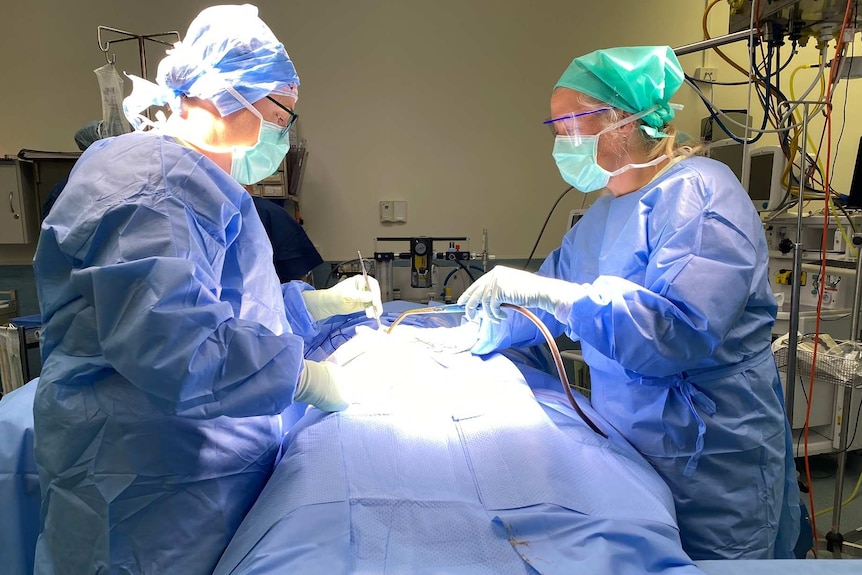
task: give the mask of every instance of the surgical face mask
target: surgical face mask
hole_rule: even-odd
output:
[[[553,151],[553,156],[563,179],[577,190],[586,193],[606,187],[610,178],[633,168],[641,168],[655,165],[664,160],[667,156],[663,155],[649,162],[641,164],[628,164],[612,172],[606,170],[599,165],[597,159],[597,146],[599,136],[635,121],[654,110],[651,108],[627,117],[607,127],[594,135],[582,135],[578,134],[561,136],[556,136]]]
[[[261,120],[258,142],[250,148],[238,149],[233,150],[230,175],[241,184],[246,185],[257,183],[275,173],[289,150],[290,146],[288,130],[272,122],[264,120],[262,114],[235,91],[229,88],[228,90],[250,111]]]
[[[253,112],[260,118],[261,124],[258,141],[253,147],[246,149],[237,149],[233,151],[230,175],[241,184],[246,185],[257,183],[275,173],[289,150],[290,146],[288,134],[282,127],[274,123],[265,121],[259,111],[252,107]]]

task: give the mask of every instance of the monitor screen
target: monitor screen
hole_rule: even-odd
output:
[[[743,161],[743,144],[730,140],[723,140],[715,142],[709,146],[709,157],[727,165],[736,176],[737,180],[741,181]]]
[[[573,209],[569,212],[567,222],[567,230],[571,229],[583,216],[587,209],[580,208],[582,209]]]
[[[749,178],[748,193],[755,205],[759,210],[761,205],[765,205],[769,202],[774,176],[773,171],[775,150],[770,150],[769,152],[756,155],[752,154],[750,157]],[[780,177],[779,173],[776,177]]]
[[[729,140],[724,140],[710,144],[708,156],[728,166],[748,193],[757,211],[770,211],[776,209],[780,205],[784,195],[781,180],[785,165],[784,155],[780,147],[776,146],[749,147],[746,159],[744,144]],[[746,181],[742,180],[743,164],[748,161],[748,177]]]
[[[848,205],[852,207],[862,207],[862,138],[860,138],[851,184],[848,196]]]
[[[772,211],[780,207],[785,196],[785,189],[782,183],[782,177],[786,167],[786,161],[783,150],[778,146],[764,146],[756,148],[750,148],[748,152],[748,179],[743,184],[758,211]]]

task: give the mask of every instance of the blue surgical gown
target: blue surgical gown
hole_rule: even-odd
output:
[[[33,412],[32,407],[38,379],[0,397],[0,499],[3,503],[0,518],[0,571],[12,575],[33,573],[33,563],[39,526],[40,490],[38,475],[33,457]]]
[[[771,331],[777,309],[767,276],[767,249],[760,219],[744,189],[725,165],[697,156],[678,162],[642,189],[620,197],[601,196],[543,264],[538,274],[582,284],[571,288],[578,294],[566,323],[561,323],[548,313],[539,314],[552,331],[580,340],[585,361],[590,367],[592,405],[646,457],[668,483],[674,496],[683,545],[693,559],[750,558],[791,558],[799,527],[799,497],[780,380],[770,349]],[[494,342],[497,348],[526,345],[539,341],[534,327],[513,316]]]
[[[35,451],[43,497],[41,526],[36,555],[36,573],[182,573],[186,575],[210,573],[243,517],[259,495],[274,466],[282,435],[280,414],[291,402],[302,364],[303,340],[291,331],[268,240],[249,195],[212,161],[164,136],[139,133],[98,141],[76,163],[66,188],[44,222],[34,263],[43,322],[42,345],[43,367],[34,405]]]

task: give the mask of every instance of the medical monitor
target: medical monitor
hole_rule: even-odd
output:
[[[740,182],[742,177],[743,157],[744,145],[731,139],[725,139],[710,143],[708,150],[708,156],[728,166]]]
[[[778,146],[765,146],[756,148],[750,148],[748,154],[749,171],[747,181],[742,183],[758,211],[773,211],[780,205],[785,195],[785,191],[782,182],[782,177],[786,164],[786,159],[782,149]]]

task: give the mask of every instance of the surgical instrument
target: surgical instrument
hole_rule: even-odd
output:
[[[371,289],[370,283],[365,264],[360,251],[357,251],[360,266],[361,270],[365,283],[366,287],[370,293],[374,290]],[[380,319],[380,315],[377,310],[372,307],[373,318],[375,319],[379,330],[382,330],[382,324]]]

